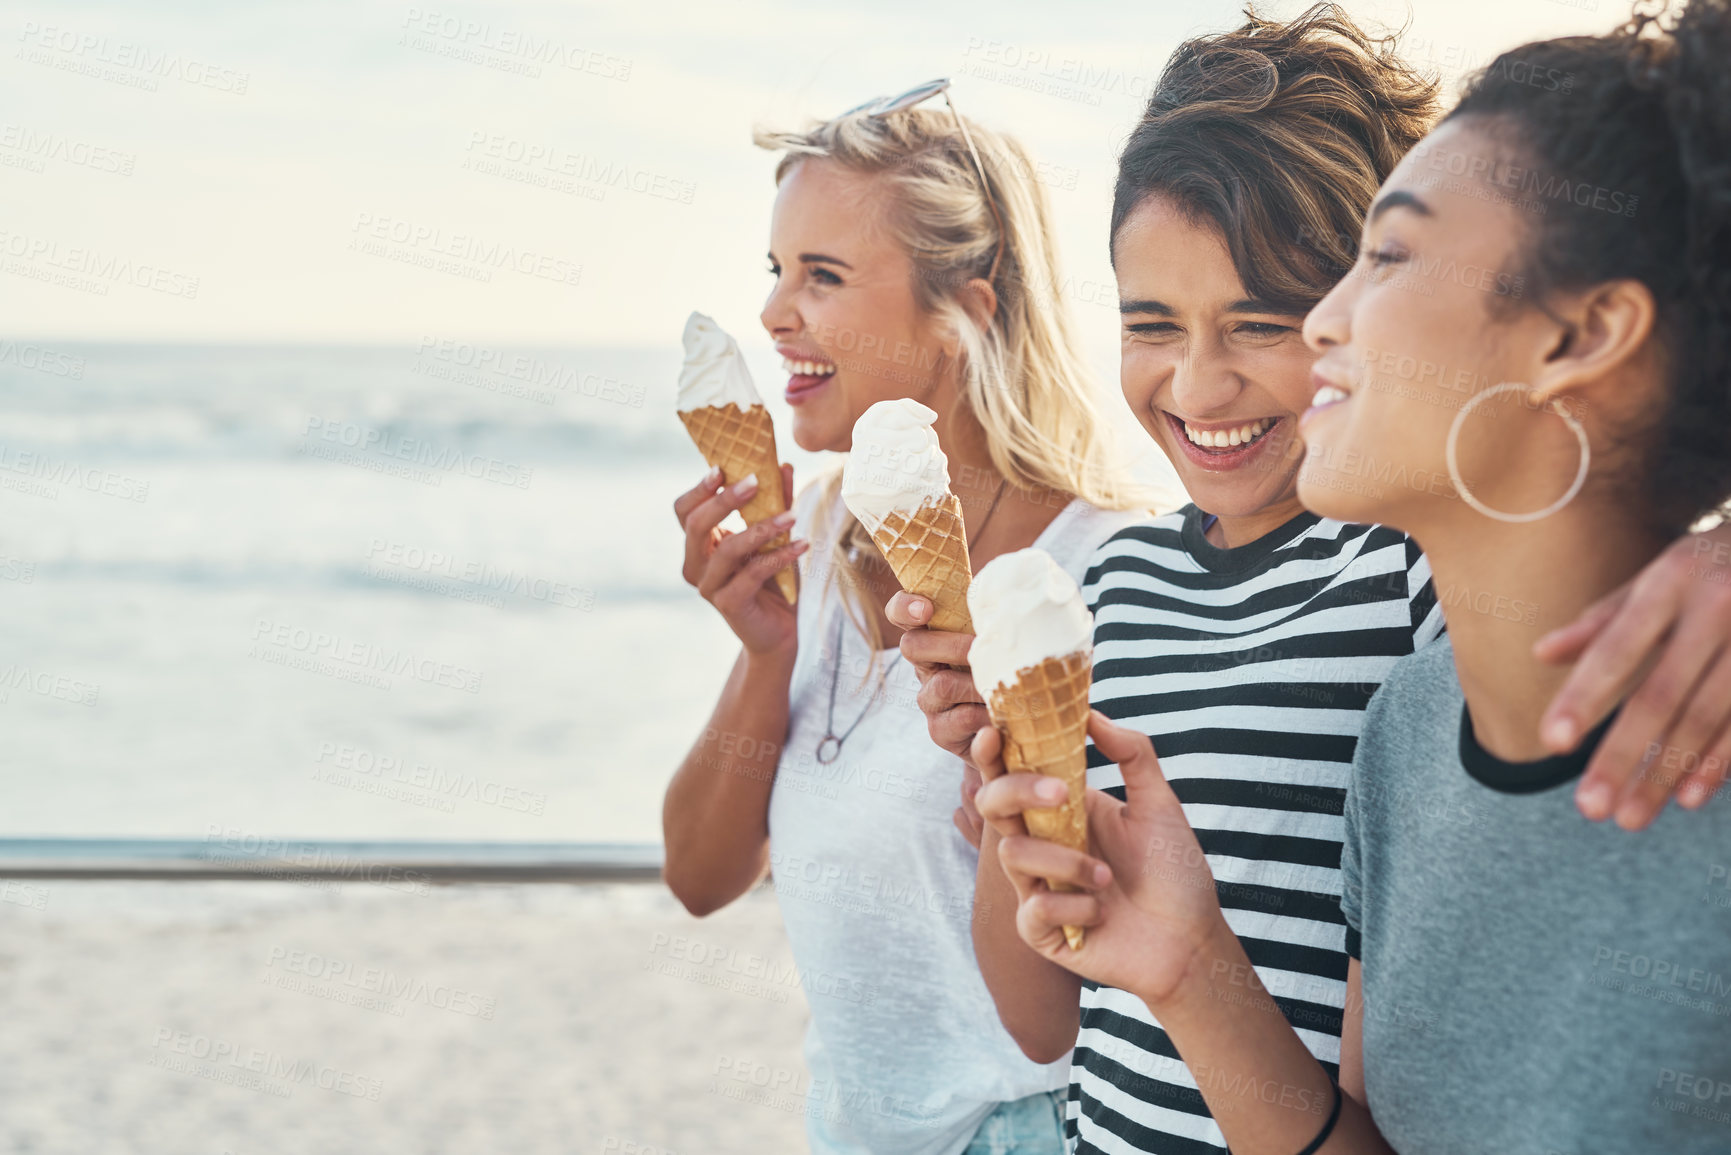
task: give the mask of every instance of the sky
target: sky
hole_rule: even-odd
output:
[[[796,126],[935,77],[949,76],[966,115],[1019,136],[1037,160],[1055,211],[1070,297],[1092,360],[1115,361],[1116,317],[1104,236],[1115,156],[1166,56],[1184,37],[1237,24],[1239,5],[1209,0],[837,4],[764,0],[663,3],[148,3],[7,5],[0,52],[0,338],[190,342],[405,342],[433,335],[529,344],[636,347],[671,342],[694,307],[752,338],[769,280],[764,257],[776,159],[751,145],[752,126]],[[1451,81],[1504,49],[1535,38],[1608,29],[1626,10],[1622,0],[1350,0],[1353,15],[1386,28],[1408,22],[1405,54]],[[1265,3],[1266,15],[1292,16],[1302,3]]]

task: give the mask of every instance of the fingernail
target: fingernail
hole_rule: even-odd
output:
[[[1062,802],[1068,798],[1068,790],[1063,782],[1048,778],[1036,785],[1036,794],[1040,799],[1055,802]]]
[[[718,466],[714,466],[705,475],[703,479],[703,483],[712,488],[718,486],[722,480],[723,474],[722,469]]]
[[[809,539],[797,539],[789,543],[796,556],[805,552],[809,549],[811,544]]]
[[[1545,722],[1542,736],[1546,743],[1555,749],[1566,749],[1572,746],[1576,740],[1574,722],[1566,717],[1558,717]]]
[[[913,599],[910,603],[909,609],[912,616],[917,620],[924,621],[930,616],[930,604],[922,599]]]
[[[751,474],[733,486],[732,493],[736,496],[744,497],[754,491],[758,487],[757,475]]]
[[[1611,793],[1608,787],[1600,783],[1595,783],[1582,788],[1577,795],[1577,807],[1587,816],[1595,820],[1601,820],[1607,816],[1611,805]]]
[[[784,529],[791,526],[796,519],[795,514],[791,511],[785,511],[774,516],[771,520],[773,527],[780,529]]]
[[[1108,867],[1104,864],[1097,864],[1094,869],[1093,875],[1096,885],[1104,886],[1110,883],[1111,879],[1111,873]]]
[[[1705,786],[1697,782],[1691,782],[1683,788],[1679,795],[1679,804],[1688,809],[1694,809],[1698,807],[1705,801],[1706,791]]]

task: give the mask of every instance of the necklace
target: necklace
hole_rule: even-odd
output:
[[[1001,480],[987,514],[983,520],[978,531],[973,536],[973,540],[970,545],[976,544],[983,536],[994,516],[1007,484],[1007,478]]]
[[[845,615],[838,615],[833,648],[835,662],[826,715],[826,732],[816,749],[816,761],[827,766],[838,758],[843,744],[864,719],[887,681],[889,670],[902,656],[899,650],[878,675],[877,686],[854,722],[839,736],[834,731],[834,710],[842,662],[841,648]],[[1007,483],[1007,478],[1001,481],[987,514],[973,538],[975,542],[982,538],[997,509]]]
[[[887,681],[889,669],[901,656],[899,651],[884,667],[879,675],[877,685],[864,708],[851,725],[839,736],[834,733],[834,710],[842,660],[841,647],[846,614],[838,614],[833,649],[836,663],[829,695],[826,723],[826,734],[817,747],[816,758],[820,764],[829,765],[839,756],[843,743],[863,721]]]

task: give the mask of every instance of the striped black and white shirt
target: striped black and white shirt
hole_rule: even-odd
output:
[[[1344,797],[1366,704],[1396,661],[1435,638],[1443,627],[1426,560],[1415,543],[1398,531],[1301,515],[1252,543],[1231,550],[1211,546],[1203,535],[1204,514],[1192,507],[1116,534],[1092,558],[1083,591],[1095,616],[1092,703],[1113,720],[1147,733],[1213,871],[1222,908],[1262,980],[1315,1057],[1337,1075],[1348,960],[1339,902]],[[1065,1126],[1077,1152],[1225,1155],[1226,1146],[1192,1075],[1142,1001],[1124,991],[1084,981]],[[1122,776],[1089,744],[1089,785],[1123,798]]]

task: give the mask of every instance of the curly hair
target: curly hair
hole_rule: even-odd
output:
[[[1529,301],[1542,304],[1546,295],[1626,278],[1642,282],[1656,298],[1657,332],[1669,378],[1668,400],[1647,428],[1626,439],[1637,447],[1632,493],[1668,532],[1680,532],[1731,495],[1731,126],[1731,0],[1692,0],[1680,12],[1665,3],[1639,5],[1629,22],[1606,36],[1561,38],[1512,48],[1471,79],[1449,120],[1472,118],[1519,156],[1531,182],[1543,186],[1546,212],[1533,217],[1520,259]],[[1534,84],[1533,76],[1568,76],[1568,84]],[[1605,211],[1608,202],[1624,206],[1622,213]]]
[[[1437,118],[1437,84],[1395,55],[1397,36],[1372,37],[1335,4],[1322,2],[1289,22],[1269,21],[1246,9],[1246,24],[1233,31],[1190,39],[1174,52],[1120,158],[1111,218],[1112,239],[1135,208],[1153,194],[1169,198],[1195,221],[1210,221],[1223,236],[1246,292],[1283,312],[1305,314],[1352,268],[1365,212],[1384,179]]]

